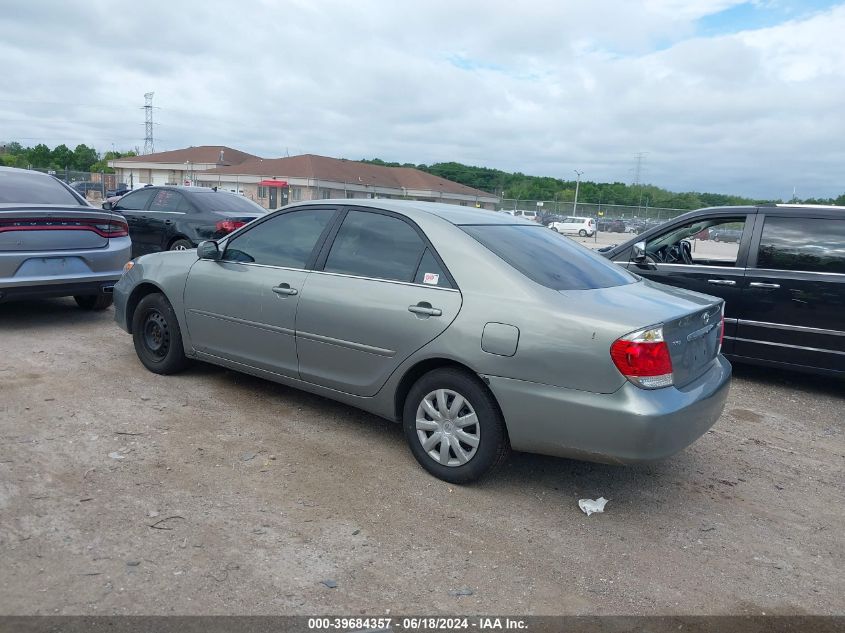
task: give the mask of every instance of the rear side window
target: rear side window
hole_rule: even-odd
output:
[[[453,288],[445,272],[432,252],[427,248],[424,253],[419,265],[416,275],[414,279],[414,283],[445,288]]]
[[[196,203],[204,210],[215,212],[234,213],[265,214],[266,210],[262,207],[254,202],[240,195],[218,191],[210,191],[206,192],[194,192],[191,194],[192,200]]]
[[[836,273],[845,274],[845,220],[833,219],[781,217],[771,216],[765,218],[758,255],[757,267],[767,269]]]
[[[39,204],[55,204],[81,206],[86,206],[58,181],[50,176],[35,172],[0,169],[0,203]]]
[[[169,190],[159,190],[156,194],[151,203],[149,209],[150,211],[173,212],[178,211],[182,200],[182,195],[175,191]]]
[[[503,225],[479,225],[459,227],[487,248],[531,280],[554,290],[574,290],[604,288],[634,283],[637,278],[619,266],[569,239],[541,226]]]
[[[265,221],[235,237],[228,243],[222,259],[227,261],[304,269],[320,237],[335,214],[335,209],[314,209],[284,213]]]
[[[400,219],[380,214],[361,211],[349,211],[336,237],[326,260],[324,271],[380,279],[413,282],[425,245],[415,230],[407,223]]]

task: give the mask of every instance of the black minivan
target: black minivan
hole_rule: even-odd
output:
[[[648,279],[721,297],[726,300],[724,354],[733,360],[845,377],[845,207],[805,205],[774,205],[770,206],[714,207],[690,212],[651,229],[622,244],[601,249],[602,254],[630,270]],[[736,235],[736,240],[718,239],[726,235]]]

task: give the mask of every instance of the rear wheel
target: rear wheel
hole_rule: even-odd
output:
[[[84,310],[91,311],[95,311],[104,310],[113,304],[113,296],[109,294],[98,294],[96,295],[78,295],[73,297],[79,307]]]
[[[137,355],[147,369],[158,374],[170,374],[178,372],[186,367],[188,360],[185,356],[178,321],[174,310],[164,295],[159,293],[154,293],[144,297],[139,303],[134,313],[132,324],[133,340]]]
[[[187,239],[178,239],[170,246],[170,250],[174,250],[181,251],[190,250],[194,248],[193,244]]]
[[[578,235],[582,237],[586,237],[587,235],[587,234],[586,230],[582,229],[580,231],[579,229]]]
[[[464,371],[450,368],[434,370],[420,378],[410,391],[404,404],[403,423],[406,439],[415,458],[428,472],[441,479],[456,484],[469,483],[482,477],[504,462],[510,451],[504,420],[492,395],[477,377]]]

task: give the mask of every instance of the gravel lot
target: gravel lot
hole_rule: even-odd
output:
[[[738,366],[726,411],[713,430],[685,452],[653,466],[625,468],[517,454],[500,472],[476,485],[458,488],[433,479],[418,467],[405,447],[399,426],[326,400],[215,367],[198,364],[180,376],[159,377],[142,369],[129,338],[112,322],[112,312],[85,314],[68,299],[0,305],[0,611],[4,614],[239,614],[396,613],[625,614],[845,614],[844,463],[845,390],[843,382]],[[605,513],[586,517],[577,507],[579,497],[610,498]]]

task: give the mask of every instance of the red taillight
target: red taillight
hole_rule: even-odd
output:
[[[610,350],[611,358],[618,369],[627,379],[641,387],[651,389],[669,386],[673,384],[673,368],[668,346],[663,338],[663,326],[655,326],[628,334],[615,341],[612,345]]]
[[[216,223],[216,231],[220,233],[227,234],[232,232],[246,224],[245,222],[232,220],[225,220]]]

